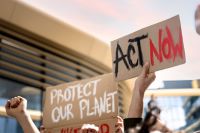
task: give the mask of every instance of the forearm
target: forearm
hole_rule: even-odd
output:
[[[143,107],[143,101],[144,93],[140,91],[140,88],[134,88],[133,92],[134,91],[131,102],[131,104],[129,109],[128,118],[140,118],[142,117]]]
[[[24,132],[25,133],[40,133],[38,129],[33,122],[31,118],[30,114],[26,113],[17,118],[17,120],[20,124]]]

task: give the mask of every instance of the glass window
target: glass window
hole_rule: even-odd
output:
[[[0,106],[4,106],[6,101],[11,98],[17,96],[21,96],[27,99],[28,103],[28,109],[36,110],[40,110],[41,112],[42,95],[42,91],[40,89],[25,85],[26,84],[19,83],[8,79],[2,78],[0,78]]]
[[[4,106],[7,100],[13,97],[17,96],[21,96],[27,99],[28,104],[27,108],[33,110],[37,110],[41,111],[42,109],[42,93],[43,93],[40,89],[25,85],[25,84],[20,83],[4,78],[0,77],[0,106]],[[0,116],[0,132],[3,133],[18,133],[22,132],[22,130],[20,126],[15,119],[8,117]],[[40,121],[34,121],[37,126],[39,127],[40,123]]]

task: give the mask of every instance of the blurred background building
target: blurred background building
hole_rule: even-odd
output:
[[[186,125],[182,128],[185,128],[186,131],[191,132],[197,131],[200,130],[200,98],[199,96],[195,96],[191,97],[192,96],[185,98],[183,105],[183,107],[185,111],[185,115]],[[195,88],[200,88],[200,80],[193,80],[192,83],[192,87]]]
[[[19,126],[13,118],[7,118],[4,107],[6,101],[12,97],[19,95],[25,97],[28,101],[28,108],[31,114],[32,118],[38,126],[41,124],[41,113],[43,105],[43,101],[46,87],[72,81],[79,80],[111,72],[111,51],[108,45],[104,42],[70,25],[64,23],[44,13],[33,7],[27,5],[22,2],[13,0],[0,0],[0,132],[5,133],[17,133],[22,132]],[[121,82],[119,85],[119,106],[120,104],[119,112],[121,116],[124,116],[127,111],[128,107],[123,101],[127,101],[131,96],[123,97],[124,94],[129,95],[131,94],[126,83]]]
[[[161,109],[160,119],[171,129],[176,130],[184,130],[186,133],[200,130],[200,98],[198,95],[199,91],[195,92],[195,90],[199,90],[200,87],[199,80],[174,80],[172,81],[163,81],[163,87],[158,89],[152,88],[153,90],[151,91],[157,91],[157,94],[155,93],[157,96],[156,100],[158,104],[158,105]],[[145,108],[144,113],[147,109],[147,105],[150,99],[150,97],[146,97],[144,100],[145,104]],[[166,91],[170,92],[171,93],[164,92],[162,95],[162,92],[159,93],[158,91]],[[196,97],[195,93],[197,93]]]
[[[38,127],[41,124],[43,101],[45,94],[45,89],[50,86],[72,81],[79,80],[111,72],[111,51],[109,45],[93,36],[69,24],[64,23],[52,16],[46,14],[35,7],[26,4],[22,1],[12,0],[0,0],[0,132],[5,133],[17,133],[22,132],[20,127],[15,120],[6,116],[4,105],[9,98],[19,95],[25,97],[28,101],[28,108],[32,118]],[[171,129],[183,129],[189,132],[199,129],[200,121],[199,122],[200,114],[200,98],[198,97],[200,94],[198,81],[187,80],[181,81],[173,80],[175,81],[165,81],[162,88],[147,91],[146,93],[145,104],[150,100],[149,96],[153,94],[157,97],[158,103],[162,110],[161,118]],[[131,95],[131,89],[128,81],[119,83],[119,115],[125,117],[128,111]]]

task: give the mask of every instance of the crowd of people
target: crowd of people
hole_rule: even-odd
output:
[[[149,73],[150,64],[146,63],[143,67],[143,69],[141,73],[135,82],[131,103],[127,117],[127,118],[123,119],[120,117],[118,117],[118,121],[115,126],[116,128],[115,133],[144,133],[157,132],[168,133],[172,133],[172,131],[159,119],[160,109],[157,105],[153,97],[152,97],[150,102],[148,104],[148,111],[145,116],[144,119],[142,118],[143,108],[143,102],[144,94],[148,87],[155,79],[156,78],[155,73]],[[43,133],[46,129],[42,125],[39,131],[37,127],[36,127],[31,118],[30,115],[27,110],[27,100],[22,97],[18,96],[8,100],[5,106],[6,111],[9,116],[13,117],[18,121],[22,128],[24,132],[25,133]],[[81,133],[98,133],[98,129],[99,128],[94,125],[86,124],[84,124],[81,129]]]

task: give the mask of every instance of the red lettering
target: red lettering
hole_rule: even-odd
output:
[[[81,128],[62,128],[60,131],[60,133],[80,133]],[[99,132],[97,133],[110,133],[110,129],[109,125],[104,123],[104,124],[99,125]]]
[[[62,127],[61,132],[62,133],[66,133],[66,129],[63,129]]]
[[[74,131],[74,133],[79,133],[79,132],[81,128],[75,128]]]
[[[160,44],[161,46],[161,40],[162,30],[159,30],[159,53],[154,46],[154,44],[150,38],[150,54],[151,64],[154,65],[154,60],[153,56],[154,54],[161,63],[162,61],[162,54],[161,49],[162,51]]]
[[[165,38],[163,41],[162,46],[162,50],[163,54],[166,59],[170,59],[171,57],[171,45],[169,44],[171,44],[168,39],[169,38]]]
[[[169,28],[167,27],[166,26],[167,35],[169,36],[169,40],[172,46],[173,53],[174,55],[173,62],[174,62],[178,52],[179,54],[179,55],[182,59],[183,57],[183,41],[182,37],[181,28],[178,29],[180,29],[179,32],[179,41],[175,46],[173,39]]]
[[[73,128],[62,128],[61,131],[61,133],[73,133]],[[74,132],[75,132],[75,131],[74,130]]]
[[[173,61],[174,63],[175,59],[177,56],[178,54],[182,59],[183,57],[183,47],[182,34],[180,29],[179,32],[179,40],[177,44],[175,45],[170,29],[169,29],[167,25],[165,29],[166,30],[167,36],[162,39],[162,29],[159,29],[159,38],[158,42],[159,46],[159,51],[156,50],[158,49],[156,49],[154,44],[151,38],[150,39],[150,55],[151,65],[154,65],[155,64],[154,59],[154,55],[158,60],[159,62],[163,62],[163,56],[166,59],[171,59],[172,57],[172,53],[173,55]]]
[[[100,127],[100,133],[109,133],[109,125],[107,124],[102,124]]]

